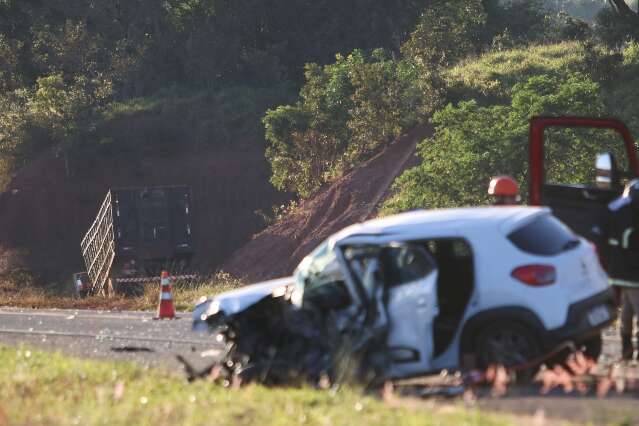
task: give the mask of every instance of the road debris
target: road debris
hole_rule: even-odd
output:
[[[156,352],[152,349],[147,347],[129,346],[121,346],[119,347],[113,347],[112,346],[111,351],[116,352],[149,352],[147,353]]]

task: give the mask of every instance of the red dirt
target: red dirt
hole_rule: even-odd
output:
[[[264,156],[263,146],[256,142],[225,147],[190,144],[171,151],[165,146],[157,146],[153,154],[147,146],[134,148],[126,152],[94,154],[75,161],[74,176],[67,178],[63,159],[55,156],[54,150],[47,152],[19,171],[5,192],[0,194],[0,274],[9,272],[17,267],[24,267],[37,274],[42,285],[57,282],[59,287],[70,286],[71,274],[85,269],[80,250],[80,241],[92,222],[108,189],[114,187],[165,185],[191,185],[193,192],[193,225],[196,268],[211,271],[265,225],[255,212],[259,209],[269,211],[272,205],[286,201],[288,197],[275,191],[268,181],[270,171]]]
[[[227,262],[222,265],[223,270],[248,281],[256,281],[290,274],[301,259],[323,240],[344,227],[367,219],[374,215],[379,205],[388,195],[390,186],[394,178],[407,168],[416,164],[415,145],[432,131],[428,126],[417,128],[400,138],[384,150],[361,166],[355,169],[302,203],[296,211],[255,236],[250,242],[233,254]]]

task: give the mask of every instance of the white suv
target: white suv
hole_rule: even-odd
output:
[[[442,369],[476,365],[483,366],[491,362],[514,365],[539,356],[566,341],[588,345],[587,349],[596,356],[601,348],[600,331],[615,319],[614,296],[593,245],[573,233],[545,208],[525,207],[486,207],[408,212],[351,226],[330,237],[302,261],[291,278],[268,282],[222,294],[199,304],[194,311],[194,328],[198,328],[211,316],[229,316],[240,312],[273,292],[281,293],[282,286],[293,286],[292,303],[298,307],[315,306],[340,312],[352,320],[358,315],[374,315],[373,323],[388,328],[386,349],[391,355],[390,376],[404,377]]]

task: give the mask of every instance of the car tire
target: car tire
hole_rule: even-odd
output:
[[[475,346],[477,363],[480,368],[485,368],[492,364],[502,365],[506,367],[511,367],[523,364],[530,360],[538,357],[541,352],[540,346],[537,338],[528,328],[516,322],[493,323],[485,327],[479,332],[474,340]]]

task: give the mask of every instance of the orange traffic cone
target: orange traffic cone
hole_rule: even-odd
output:
[[[174,319],[175,317],[175,312],[173,303],[172,294],[171,279],[167,271],[162,271],[161,276],[161,288],[157,319],[165,319],[163,318]]]

